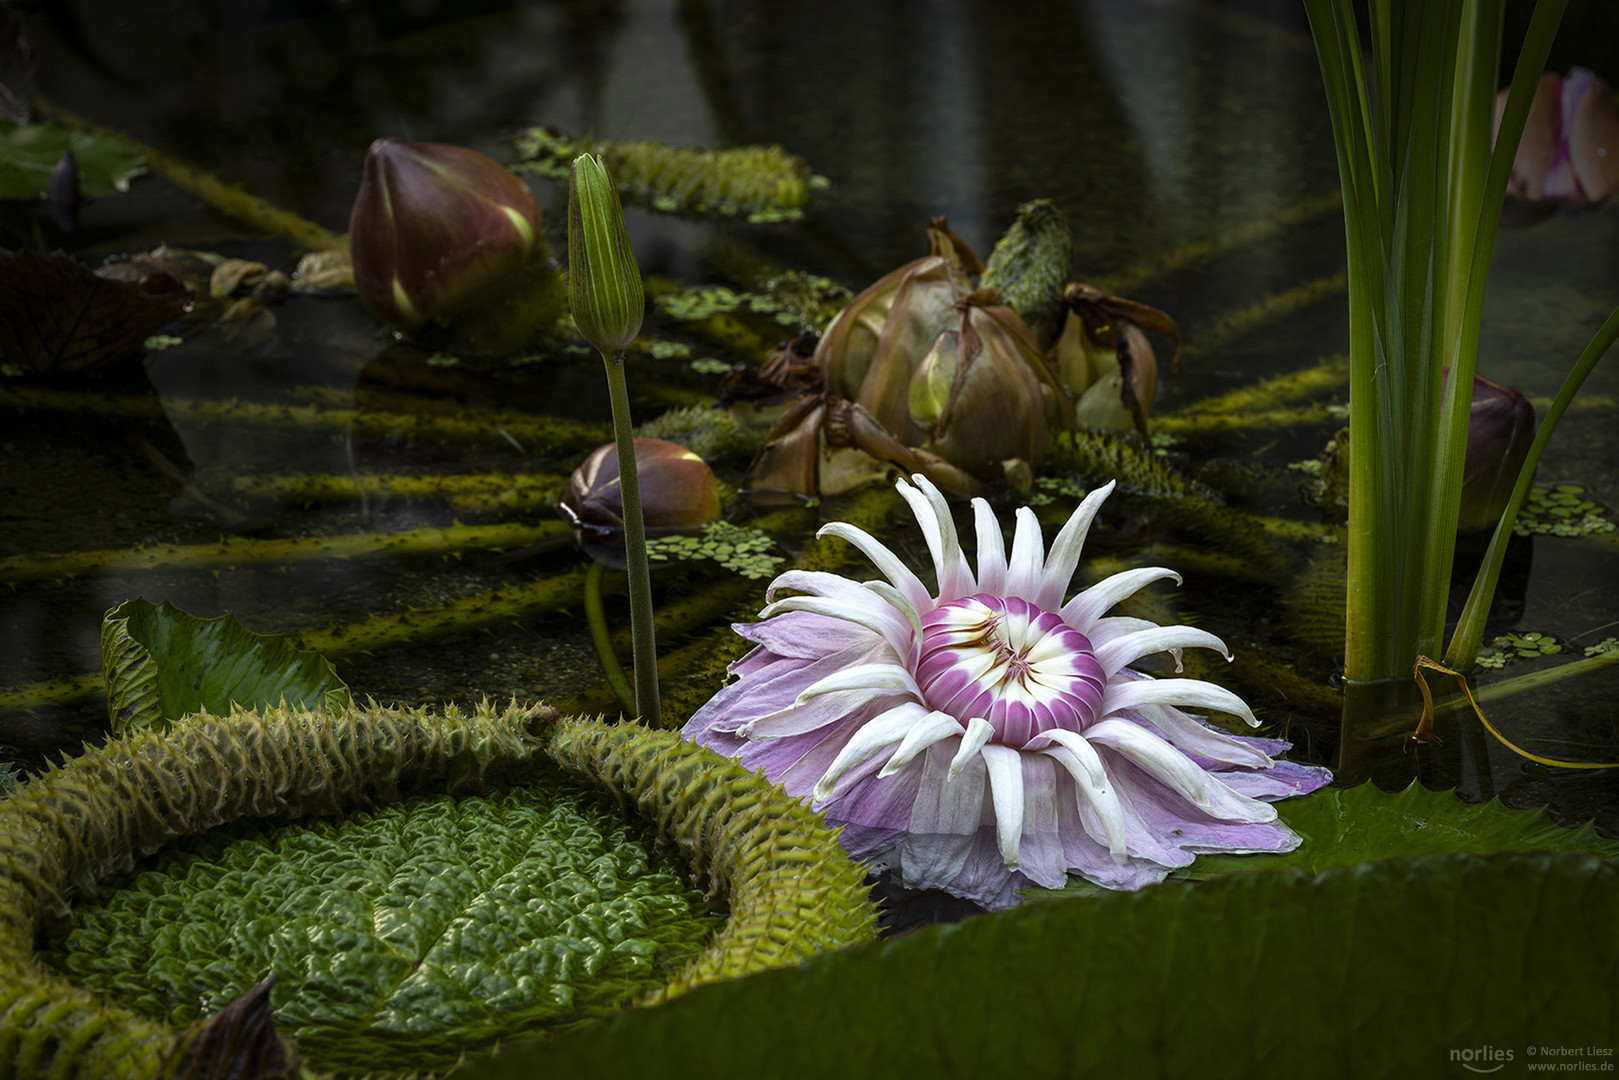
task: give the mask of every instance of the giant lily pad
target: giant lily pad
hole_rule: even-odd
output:
[[[182,717],[204,711],[226,716],[235,707],[252,710],[282,705],[340,712],[349,705],[349,691],[325,657],[312,650],[299,650],[283,637],[252,633],[229,613],[212,619],[198,618],[165,601],[156,606],[138,597],[108,611],[102,625],[102,652],[108,687],[109,713],[115,732],[141,727],[165,727]]]
[[[614,815],[579,800],[578,787],[544,771],[523,785],[478,798],[418,798],[338,820],[219,829],[165,850],[155,867],[114,885],[97,903],[75,908],[76,928],[43,955],[48,966],[109,999],[180,1027],[220,1010],[272,972],[278,976],[270,1001],[281,1031],[294,1037],[304,1059],[347,1072],[447,1068],[467,1045],[486,1045],[533,1028],[556,1034],[607,1016],[629,1000],[655,992],[721,928],[671,860],[649,858],[644,842]]]
[[[1611,925],[1619,896],[1619,868],[1591,857],[1547,855],[1446,855],[1334,868],[1318,876],[1300,870],[1234,875],[1195,885],[1172,884],[1069,903],[1036,904],[810,960],[799,966],[704,989],[660,1009],[625,1013],[570,1040],[514,1049],[455,1074],[473,1080],[507,1077],[645,1078],[687,1075],[694,1060],[712,1075],[918,1078],[1132,1076],[1219,1078],[1466,1075],[1457,1063],[1522,1064],[1528,1046],[1599,1047],[1588,1060],[1600,1069],[1619,1020],[1619,938]]]
[[[74,899],[89,899],[103,881],[171,841],[244,818],[337,815],[411,794],[476,794],[495,784],[528,782],[556,767],[652,827],[691,869],[695,884],[731,913],[723,930],[641,1002],[669,999],[702,985],[801,961],[822,951],[872,939],[876,923],[862,875],[817,816],[755,774],[665,731],[557,718],[553,709],[515,706],[500,713],[483,706],[470,715],[370,708],[333,715],[278,709],[221,718],[199,713],[163,732],[141,729],[32,777],[0,804],[0,1067],[9,1075],[156,1076],[177,1035],[165,1020],[113,1002],[42,968],[33,956],[36,938],[67,929]],[[502,961],[483,971],[471,950],[464,959],[478,989],[470,1000],[430,975],[442,1008],[430,1018],[457,1034],[431,1038],[434,1053],[475,1049],[454,1012],[517,1004],[521,948],[506,924],[520,919],[515,898],[482,907],[444,897],[474,884],[457,858],[504,838],[461,839],[446,856],[442,835],[436,845],[452,864],[432,881],[401,869],[412,904],[389,902],[396,919],[371,917],[372,933],[394,944],[430,929],[426,922],[460,910],[466,923],[448,922],[444,934],[491,944]],[[248,910],[234,931],[249,942],[261,942],[293,925],[338,934],[311,952],[299,979],[321,987],[374,977],[370,963],[392,963],[361,937],[341,938],[336,919],[284,908]],[[263,859],[250,859],[234,876],[220,869],[217,880],[248,909],[264,883]],[[368,887],[356,863],[347,886],[327,891],[321,902],[337,913]],[[611,947],[613,932],[582,917],[563,936]],[[217,943],[201,935],[191,945],[191,964],[210,967]],[[351,970],[341,960],[350,950],[363,954]],[[221,980],[235,979],[228,961],[218,968]],[[460,962],[427,952],[437,965]]]
[[[1351,789],[1326,789],[1303,798],[1288,799],[1276,804],[1280,819],[1301,836],[1302,844],[1286,854],[1203,855],[1173,878],[1198,881],[1233,873],[1295,869],[1318,873],[1333,868],[1382,859],[1463,853],[1542,852],[1591,855],[1619,862],[1619,840],[1601,836],[1589,822],[1573,830],[1557,824],[1544,809],[1526,810],[1508,808],[1495,799],[1482,803],[1466,803],[1449,790],[1430,790],[1415,782],[1399,793],[1388,794],[1368,782]],[[1034,900],[1097,896],[1106,890],[1073,878],[1067,888],[1058,890],[1027,888],[1023,895]]]
[[[146,171],[146,164],[141,153],[122,141],[105,135],[70,129],[51,123],[20,125],[0,124],[0,198],[35,198],[45,191],[53,169],[66,151],[72,151],[78,167],[81,194],[90,197],[104,197],[128,191],[130,180]]]
[[[1483,803],[1466,803],[1449,790],[1430,790],[1415,782],[1399,793],[1388,794],[1369,782],[1350,789],[1327,789],[1304,798],[1286,800],[1276,805],[1281,819],[1302,836],[1303,842],[1297,850],[1283,855],[1213,855],[1200,857],[1189,869],[1188,877],[1203,879],[1222,874],[1274,869],[1299,869],[1317,873],[1336,867],[1387,858],[1466,853],[1544,852],[1594,855],[1607,860],[1619,860],[1619,840],[1601,836],[1589,822],[1573,830],[1557,824],[1544,809],[1526,810],[1508,808],[1495,798]]]

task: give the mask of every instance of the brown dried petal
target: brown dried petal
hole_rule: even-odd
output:
[[[1038,465],[1049,442],[1048,402],[1055,397],[1042,391],[1043,380],[1056,385],[1022,321],[1008,307],[967,305],[963,309],[959,356],[954,349],[942,349],[933,355],[950,366],[953,379],[949,401],[923,448],[986,480],[1001,475],[1000,461],[1016,457]],[[943,378],[943,370],[932,377]]]
[[[976,277],[984,273],[986,265],[967,243],[951,230],[946,217],[942,215],[931,220],[927,230],[927,237],[930,255],[942,256],[960,269]]]
[[[1176,346],[1171,363],[1171,370],[1176,372],[1182,349],[1182,340],[1175,322],[1166,312],[1143,303],[1107,294],[1085,283],[1071,283],[1065,293],[1065,304],[1087,317],[1088,326],[1097,322],[1097,313],[1104,313],[1110,321],[1123,320],[1132,322],[1145,331],[1165,334],[1175,340]]]

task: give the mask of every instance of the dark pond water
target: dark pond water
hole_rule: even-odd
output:
[[[1154,409],[1168,461],[1256,517],[1319,524],[1291,464],[1316,457],[1342,419],[1245,422],[1210,432],[1175,419],[1196,403],[1318,365],[1347,347],[1337,175],[1319,73],[1302,13],[1293,3],[1085,2],[1000,6],[964,3],[260,3],[63,3],[26,16],[40,91],[53,104],[177,155],[338,232],[344,229],[367,144],[382,135],[458,143],[509,159],[511,133],[527,124],[692,146],[780,143],[830,181],[801,222],[760,225],[629,212],[641,268],[655,283],[749,287],[785,267],[827,277],[855,290],[924,250],[923,225],[939,213],[983,253],[1028,199],[1052,198],[1074,228],[1074,277],[1114,286],[1175,316],[1189,348]],[[608,432],[600,361],[573,349],[445,363],[442,342],[399,340],[347,297],[295,297],[232,329],[200,333],[90,387],[0,388],[0,559],[11,559],[0,603],[0,756],[30,767],[106,727],[97,683],[101,613],[137,594],[324,646],[356,692],[408,703],[519,695],[590,711],[614,710],[580,614],[584,558],[550,526],[556,486]],[[1110,560],[1181,567],[1186,585],[1152,599],[1224,636],[1240,657],[1223,675],[1307,756],[1392,785],[1410,778],[1619,825],[1619,779],[1534,765],[1497,745],[1467,716],[1446,720],[1433,747],[1409,745],[1397,717],[1341,758],[1333,635],[1310,632],[1303,584],[1257,576],[1153,500],[1122,498],[1093,546]],[[1502,234],[1486,311],[1480,370],[1545,404],[1619,293],[1619,210],[1612,208]],[[1610,534],[1522,541],[1497,630],[1554,635],[1564,651],[1485,676],[1482,683],[1560,664],[1619,632],[1619,548]],[[298,254],[150,175],[125,196],[94,201],[63,246],[90,264],[168,243],[292,268]],[[725,624],[758,610],[764,585],[699,564],[657,575],[671,719],[679,720],[719,686],[721,664],[739,652]],[[1491,720],[1543,756],[1615,760],[1617,675],[1612,669],[1492,703]],[[1619,505],[1619,367],[1595,373],[1545,457],[1541,482],[1578,484],[1600,506]],[[514,550],[295,560],[273,542],[450,526],[533,525]],[[783,558],[844,559],[809,542],[818,523],[856,513],[914,559],[920,546],[894,499],[879,493],[836,499],[770,519]],[[630,376],[637,420],[712,399],[720,379],[679,357],[640,356]],[[1619,84],[1612,8],[1574,3],[1551,65],[1585,64]],[[691,346],[691,357],[758,363],[787,328],[757,320],[746,348],[655,318],[646,335]],[[16,558],[77,551],[130,552],[73,575],[23,574]],[[1330,545],[1302,542],[1285,550],[1301,583],[1334,579]],[[152,553],[216,543],[237,537],[221,559],[148,565]],[[562,246],[563,190],[534,178],[553,246]],[[7,248],[33,242],[32,210],[12,206],[0,220]],[[496,499],[418,491],[446,477],[476,478]],[[1338,383],[1282,405],[1343,403]],[[715,462],[726,483],[739,483],[746,454]],[[738,525],[758,520],[743,498],[726,508]],[[405,633],[377,629],[409,611]],[[310,477],[349,478],[316,492]],[[443,421],[408,431],[408,417]]]

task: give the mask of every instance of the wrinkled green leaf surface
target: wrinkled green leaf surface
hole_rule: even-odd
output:
[[[154,868],[105,887],[98,903],[76,906],[77,927],[45,953],[46,962],[88,989],[178,1027],[224,1006],[272,972],[280,976],[270,999],[279,1024],[318,1068],[347,1070],[445,1067],[463,1050],[538,1029],[564,1031],[611,1013],[620,1003],[658,988],[701,949],[717,926],[674,862],[651,858],[635,833],[552,773],[534,784],[482,798],[426,798],[330,822],[228,827],[176,845],[160,855]]]
[[[228,613],[213,619],[196,618],[165,601],[157,606],[136,598],[108,611],[102,626],[102,651],[107,680],[110,714],[115,733],[142,726],[164,727],[182,717],[205,709],[217,715],[228,715],[232,701],[249,710],[286,704],[296,707],[337,711],[349,706],[349,691],[327,660],[317,652],[298,650],[281,636],[253,634]]]
[[[766,1077],[1199,1077],[1392,1077],[1467,1076],[1450,1052],[1489,1046],[1513,1051],[1520,1072],[1527,1044],[1610,1046],[1619,1024],[1619,938],[1612,926],[1619,895],[1619,867],[1583,856],[1430,856],[1333,869],[1318,877],[1301,871],[1235,875],[1196,885],[1173,884],[1067,903],[1035,904],[816,958],[806,964],[705,988],[655,1010],[637,1010],[557,1043],[520,1047],[455,1074],[473,1078],[685,1076],[698,1060],[708,1075]]]
[[[45,191],[52,171],[66,151],[72,150],[78,167],[81,194],[87,197],[104,197],[127,191],[132,178],[145,172],[147,167],[141,154],[120,141],[89,132],[72,130],[50,123],[23,125],[0,123],[0,198],[35,198]]]

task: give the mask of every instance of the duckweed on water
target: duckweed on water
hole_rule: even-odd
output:
[[[700,286],[685,288],[657,297],[655,302],[661,314],[686,322],[700,321],[719,314],[727,314],[742,310],[769,317],[784,327],[818,330],[825,325],[850,298],[849,290],[830,279],[797,271],[786,271],[761,283],[759,292],[737,291],[725,286]]]
[[[648,542],[649,558],[656,562],[708,559],[733,572],[750,579],[762,579],[772,576],[785,559],[771,553],[775,548],[775,543],[768,534],[758,529],[739,526],[722,520],[706,524],[702,536],[673,536],[654,539]]]
[[[603,158],[626,202],[638,203],[660,212],[740,216],[756,224],[798,219],[811,191],[829,186],[825,178],[813,174],[805,161],[776,146],[752,146],[718,150],[668,146],[651,141],[622,142],[573,138],[545,127],[532,127],[519,132],[513,144],[520,161],[511,168],[562,180],[568,173],[568,165],[578,155],[591,152]]]
[[[1580,484],[1566,483],[1546,487],[1538,485],[1533,487],[1514,523],[1513,531],[1519,535],[1541,534],[1567,537],[1582,536],[1614,531],[1615,523],[1608,517],[1610,510],[1584,497],[1586,489]]]
[[[1488,668],[1500,668],[1515,660],[1528,660],[1563,652],[1564,644],[1552,635],[1530,631],[1521,633],[1509,633],[1497,636],[1491,640],[1493,651],[1482,653],[1477,660],[1478,666]],[[1607,650],[1596,648],[1586,650],[1587,656]]]

